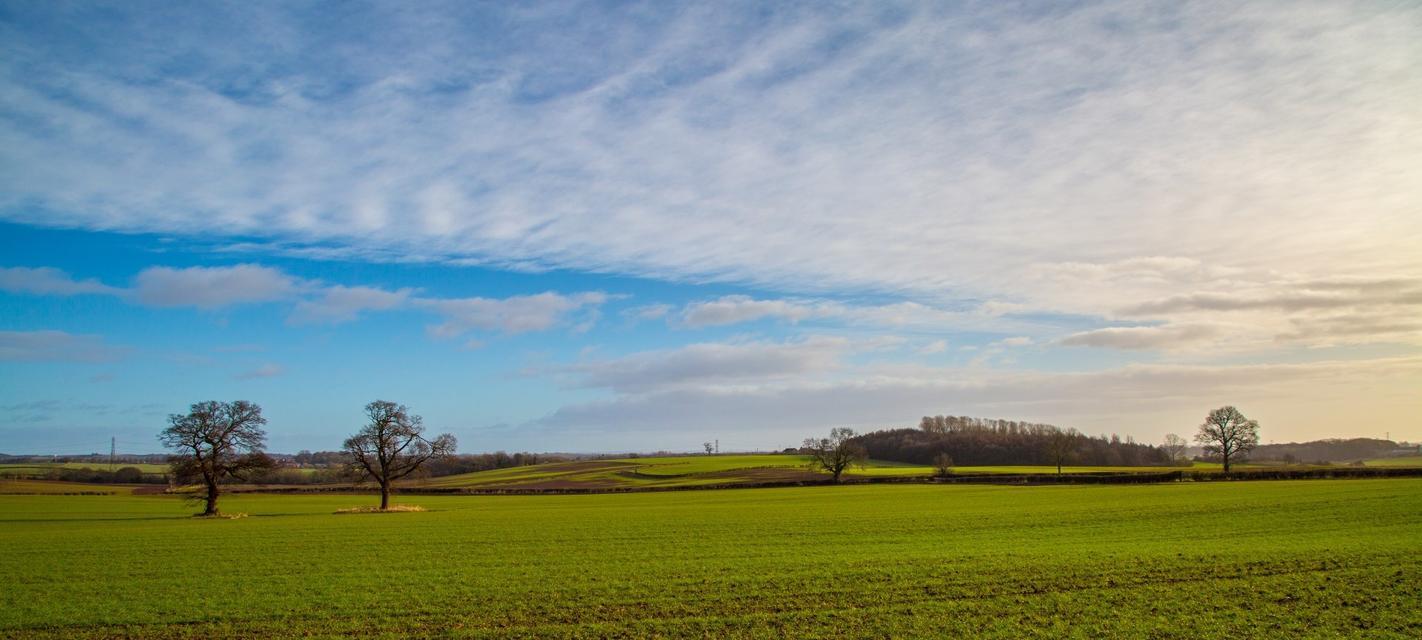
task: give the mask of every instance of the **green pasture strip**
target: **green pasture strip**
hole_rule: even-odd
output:
[[[1390,467],[1422,467],[1422,456],[1403,456],[1399,457],[1395,457],[1365,460],[1363,464],[1367,466]]]
[[[77,470],[88,469],[98,471],[110,471],[110,465],[106,462],[101,463],[91,462],[66,462],[62,463],[6,463],[0,464],[0,474],[12,471],[19,471],[27,473],[42,472],[52,469],[68,469]],[[145,463],[129,463],[117,462],[112,465],[113,470],[129,467],[137,468],[145,474],[162,474],[169,471],[168,465]]]
[[[76,638],[335,637],[743,637],[1257,638],[1310,637],[1416,638],[1422,630],[1422,555],[1422,479],[1409,479],[1040,487],[884,485],[570,496],[400,496],[397,501],[425,506],[425,513],[332,515],[339,508],[371,504],[373,495],[243,495],[224,498],[223,511],[248,513],[238,520],[192,520],[193,505],[170,496],[0,496],[0,637]]]
[[[127,494],[132,492],[134,485],[102,484],[92,484],[56,481],[30,480],[0,479],[0,495],[59,494],[90,493],[119,494]]]

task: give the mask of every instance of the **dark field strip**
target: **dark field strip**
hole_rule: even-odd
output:
[[[1103,637],[1422,637],[1422,479],[1123,486],[1004,487],[896,485],[590,496],[406,496],[432,512],[337,517],[330,513],[365,496],[239,496],[224,506],[251,516],[231,521],[195,521],[182,516],[190,507],[164,496],[0,496],[0,636],[57,638],[334,637],[368,636],[503,637]]]

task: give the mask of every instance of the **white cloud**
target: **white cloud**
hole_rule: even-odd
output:
[[[736,324],[771,317],[793,322],[814,316],[823,315],[824,311],[820,305],[783,300],[759,300],[743,295],[731,295],[708,301],[690,303],[682,310],[680,318],[681,323],[689,327],[703,327]]]
[[[301,282],[277,269],[253,264],[242,264],[228,267],[194,267],[179,269],[164,267],[150,267],[139,273],[134,282],[133,297],[142,304],[163,307],[193,306],[202,309],[215,309],[233,305],[284,300],[294,297],[302,288]]]
[[[622,315],[627,318],[634,320],[643,321],[658,320],[664,318],[673,310],[673,306],[668,304],[658,303],[656,304],[644,305],[630,308],[623,311]]]
[[[253,369],[247,370],[234,375],[234,379],[241,380],[249,380],[273,378],[281,375],[285,372],[285,368],[280,365],[273,363],[265,363]]]
[[[929,342],[919,349],[921,354],[938,354],[947,351],[949,345],[946,340],[939,339]]]
[[[363,286],[348,286],[334,285],[324,289],[318,298],[298,302],[289,320],[295,324],[328,323],[343,323],[355,320],[362,311],[381,311],[399,308],[405,305],[416,290],[408,288],[391,291]]]
[[[768,318],[794,323],[815,320],[870,327],[909,328],[927,331],[975,330],[997,332],[1017,330],[1033,326],[1025,321],[1001,316],[1006,312],[1003,305],[982,305],[970,311],[951,311],[911,301],[886,304],[852,304],[838,301],[795,299],[759,299],[744,295],[729,295],[709,300],[687,303],[677,316],[682,327],[697,328],[731,325]]]
[[[567,321],[569,315],[580,310],[593,311],[607,299],[607,295],[599,292],[587,292],[568,295],[552,292],[545,292],[539,294],[498,299],[481,297],[454,299],[417,298],[413,302],[444,317],[444,322],[429,328],[431,335],[443,338],[454,337],[475,330],[497,331],[510,334],[547,330]]]
[[[56,330],[34,331],[0,331],[0,361],[23,362],[112,362],[120,359],[127,353],[128,349],[106,345],[102,337],[95,335],[78,335]]]
[[[1340,276],[1368,278],[1422,272],[1422,114],[1422,77],[1415,73],[1418,8],[1306,3],[1284,12],[1266,4],[1223,11],[1208,3],[1090,2],[1032,18],[999,5],[914,5],[902,9],[783,7],[754,18],[718,4],[639,22],[596,12],[571,27],[537,11],[500,16],[514,34],[541,34],[480,49],[511,53],[470,55],[459,20],[435,20],[419,7],[350,16],[380,26],[375,42],[353,49],[277,9],[258,9],[223,34],[173,31],[163,52],[117,50],[78,61],[49,53],[65,43],[20,31],[11,34],[1,83],[9,115],[0,131],[0,217],[17,222],[123,230],[252,236],[290,250],[382,259],[448,260],[527,269],[568,268],[681,280],[735,280],[808,296],[858,290],[900,294],[928,305],[983,299],[985,307],[1108,315],[1127,306],[1195,290],[1231,295],[1255,283]],[[729,322],[755,313],[795,320],[798,309],[704,309],[692,321]],[[1042,278],[1069,267],[1112,270],[1121,287],[1092,287],[1098,277]],[[176,77],[158,74],[174,60],[204,60]],[[1289,330],[1285,308],[1255,309]],[[230,86],[234,68],[244,70],[242,90]],[[271,44],[251,60],[251,40]]]
[[[47,267],[34,268],[16,267],[0,267],[0,290],[15,293],[62,296],[88,294],[116,295],[119,290],[92,279],[78,281],[73,279],[66,273],[58,269]]]
[[[553,292],[503,298],[449,298],[417,297],[413,287],[393,290],[357,285],[326,285],[318,281],[297,278],[275,268],[251,264],[222,267],[147,267],[135,277],[132,289],[108,287],[93,281],[76,282],[60,271],[50,268],[0,270],[0,289],[55,295],[72,295],[78,293],[104,293],[149,306],[215,309],[241,304],[282,301],[295,303],[287,322],[297,325],[323,323],[339,324],[356,320],[362,312],[418,307],[445,317],[443,322],[429,328],[435,337],[451,337],[475,330],[489,330],[512,334],[547,330],[575,318],[578,322],[570,328],[577,333],[589,330],[600,318],[599,306],[612,297],[599,291],[568,294]]]
[[[1063,338],[1060,343],[1067,346],[1080,346],[1125,349],[1173,349],[1192,345],[1219,335],[1218,328],[1207,325],[1187,325],[1181,326],[1167,325],[1165,326],[1111,327],[1076,333]]]
[[[575,375],[580,386],[609,388],[621,393],[668,389],[687,385],[724,384],[763,384],[769,381],[830,372],[838,368],[840,356],[864,345],[856,345],[843,338],[813,337],[804,340],[787,342],[696,343],[669,350],[642,352],[610,360],[593,361],[552,369],[554,373]]]

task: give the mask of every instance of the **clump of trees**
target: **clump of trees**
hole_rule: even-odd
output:
[[[406,406],[378,399],[365,407],[368,423],[344,442],[343,449],[350,457],[352,469],[364,477],[375,480],[381,491],[381,510],[389,510],[389,497],[395,481],[415,473],[428,463],[453,453],[457,445],[455,437],[447,432],[429,440],[424,435],[424,425],[421,417],[410,413]]]
[[[274,461],[263,451],[266,435],[262,427],[267,423],[258,405],[245,401],[226,402],[208,401],[193,404],[186,415],[173,414],[168,417],[169,426],[158,437],[164,446],[177,452],[170,460],[172,473],[181,482],[201,481],[206,487],[203,516],[219,515],[218,504],[221,484],[230,478],[245,479],[252,473],[274,467]]]
[[[984,419],[961,416],[931,416],[922,418],[919,428],[882,430],[858,436],[855,440],[865,448],[870,458],[926,465],[932,465],[938,453],[948,453],[957,465],[1038,465],[1059,467],[1063,465],[1126,466],[1164,465],[1170,463],[1169,455],[1159,448],[1114,436],[1088,436],[1071,429],[1063,429],[1049,424],[997,419]]]
[[[1203,446],[1206,454],[1220,457],[1223,463],[1223,471],[1229,473],[1231,460],[1247,453],[1259,445],[1259,425],[1257,421],[1249,419],[1234,406],[1226,406],[1209,412],[1195,437],[1196,441]]]
[[[425,472],[431,477],[450,475],[555,462],[564,462],[571,459],[563,456],[525,452],[509,453],[502,451],[492,453],[470,454],[452,454],[430,460],[425,466]]]
[[[832,473],[832,482],[839,483],[843,472],[850,466],[862,466],[868,458],[868,453],[862,445],[855,441],[855,432],[848,428],[833,428],[827,438],[811,438],[804,440],[802,451],[811,457],[809,466],[812,470]]]

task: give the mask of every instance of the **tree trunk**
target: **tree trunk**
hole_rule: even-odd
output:
[[[386,510],[389,508],[389,503],[390,487],[388,482],[382,481],[380,485],[381,487],[381,501],[380,510]]]
[[[214,516],[219,514],[217,506],[219,491],[216,481],[209,481],[207,484],[207,492],[205,512],[201,515],[208,516]]]
[[[1223,469],[1224,473],[1229,473],[1230,469],[1230,462],[1228,453],[1223,453]]]
[[[843,470],[841,469],[834,469],[833,474],[832,483],[839,483],[840,481],[841,474]]]
[[[1060,461],[1058,461],[1057,464],[1057,471],[1058,475],[1062,475],[1062,466]]]

